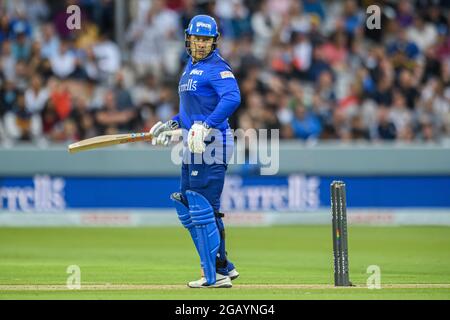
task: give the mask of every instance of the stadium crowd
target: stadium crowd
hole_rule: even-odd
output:
[[[232,128],[256,128],[279,129],[282,139],[365,141],[439,142],[450,137],[450,2],[442,0],[355,1],[291,0],[217,0],[213,1],[177,0],[126,0],[127,22],[122,49],[115,40],[115,0],[18,0],[2,2],[0,15],[0,142],[11,145],[25,140],[40,143],[65,143],[102,134],[148,130],[157,120],[166,121],[177,111],[177,81],[187,57],[184,47],[184,30],[192,16],[202,13],[213,15],[219,23],[221,35],[219,46],[221,53],[231,64],[241,89],[242,105],[230,121]],[[381,8],[381,29],[366,28],[366,7],[378,3]],[[74,3],[81,8],[81,29],[68,30],[66,8]]]

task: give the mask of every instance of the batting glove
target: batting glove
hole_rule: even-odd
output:
[[[169,144],[171,137],[169,133],[169,132],[178,128],[179,126],[177,122],[173,120],[166,121],[168,122],[163,123],[159,121],[150,129],[149,133],[153,135],[152,141],[152,145],[161,145],[166,146]]]
[[[206,137],[207,137],[211,130],[211,128],[210,128],[205,124],[194,123],[188,133],[188,147],[191,153],[202,153],[206,150],[206,146],[204,141]]]

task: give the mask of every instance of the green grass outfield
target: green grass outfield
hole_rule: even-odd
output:
[[[331,230],[329,226],[281,226],[277,227],[245,228],[241,227],[228,228],[227,241],[228,253],[241,275],[232,289],[190,289],[184,286],[186,282],[199,277],[199,262],[188,234],[182,227],[153,228],[0,228],[0,299],[450,299],[450,227],[373,227],[349,226],[349,236],[350,276],[356,288],[333,288]],[[65,286],[68,275],[65,271],[69,265],[78,265],[81,269],[81,290],[68,290]],[[366,281],[369,276],[366,272],[368,265],[378,265],[381,269],[381,289],[367,289]]]

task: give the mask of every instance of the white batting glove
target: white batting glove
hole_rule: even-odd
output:
[[[206,149],[206,145],[204,141],[206,137],[207,137],[211,130],[211,128],[208,128],[204,125],[198,123],[194,123],[188,133],[188,147],[191,153],[203,153]]]
[[[149,133],[153,135],[152,141],[152,145],[160,145],[167,146],[171,139],[171,135],[170,137],[169,132],[178,128],[178,124],[176,121],[170,120],[164,123],[160,121],[159,121],[150,129]]]

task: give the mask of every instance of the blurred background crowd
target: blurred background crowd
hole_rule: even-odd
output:
[[[280,137],[314,142],[318,140],[366,141],[439,142],[450,138],[450,1],[438,0],[395,1],[253,0],[65,0],[2,0],[0,13],[0,144],[11,145],[24,141],[36,143],[66,143],[102,134],[148,130],[158,120],[165,121],[178,111],[178,78],[188,58],[184,46],[184,30],[193,16],[202,13],[214,16],[219,24],[221,35],[219,46],[221,54],[230,62],[241,89],[242,105],[230,120],[232,128],[280,129]],[[381,29],[368,29],[366,7],[375,3],[381,7]],[[66,11],[67,7],[75,4],[81,8],[81,29],[70,30],[66,23],[71,14]]]

